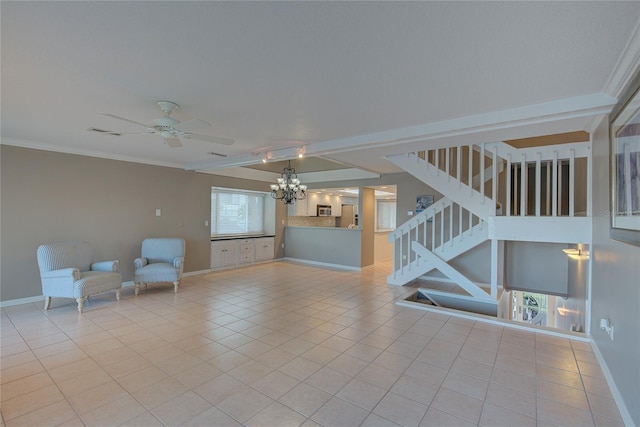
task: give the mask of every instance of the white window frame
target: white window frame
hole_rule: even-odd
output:
[[[212,238],[236,237],[243,236],[261,236],[266,234],[265,227],[267,202],[267,197],[269,193],[249,190],[217,187],[211,187],[211,211],[210,234]],[[219,223],[219,217],[215,216],[222,211],[219,205],[214,207],[214,194],[240,195],[241,196],[253,197],[257,196],[262,200],[259,216],[260,220],[259,229],[255,226],[254,229],[246,228],[242,231],[228,231],[218,230],[214,232]],[[246,218],[249,218],[249,214],[245,212]]]

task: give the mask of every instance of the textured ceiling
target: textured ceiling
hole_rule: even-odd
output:
[[[382,174],[396,170],[383,156],[404,147],[370,149],[373,144],[392,140],[408,127],[446,125],[453,130],[466,118],[583,96],[602,93],[640,17],[640,2],[134,2],[1,2],[2,143],[184,167],[211,159],[217,168],[252,155],[258,163],[260,152],[306,145],[307,151]],[[181,148],[169,148],[158,135],[130,134],[117,137],[87,132],[90,127],[123,132],[139,132],[138,126],[98,114],[102,111],[146,123],[161,115],[154,102],[168,99],[182,106],[173,116],[179,120],[202,118],[213,125],[197,133],[233,138],[236,144],[225,146],[191,140]],[[517,139],[549,131],[581,130],[584,120],[558,129],[529,128],[506,136]]]

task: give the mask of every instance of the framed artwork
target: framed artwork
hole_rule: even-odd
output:
[[[433,204],[434,200],[434,196],[432,195],[419,195],[416,199],[416,213],[420,213]]]
[[[640,104],[640,75],[639,73],[611,113],[610,126],[610,213],[611,220],[610,233],[610,238],[640,246]]]

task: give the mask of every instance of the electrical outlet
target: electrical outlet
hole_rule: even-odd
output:
[[[614,326],[612,325],[611,324],[609,319],[603,318],[601,319],[600,320],[600,329],[608,335],[613,342],[614,336]]]

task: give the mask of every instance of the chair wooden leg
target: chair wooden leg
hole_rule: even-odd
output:
[[[119,287],[116,291],[116,295],[117,301],[119,301],[121,296],[121,290]]]
[[[51,302],[51,297],[49,296],[45,296],[45,301],[44,310],[46,310],[50,308]]]
[[[85,300],[87,298],[83,297],[81,297],[76,299],[78,306],[78,310],[80,314],[82,314]]]
[[[177,293],[178,291],[179,281],[175,281],[173,282],[174,286],[174,293]]]
[[[139,292],[140,285],[141,284],[137,283],[135,285],[135,292],[134,290],[135,296],[138,296]]]

